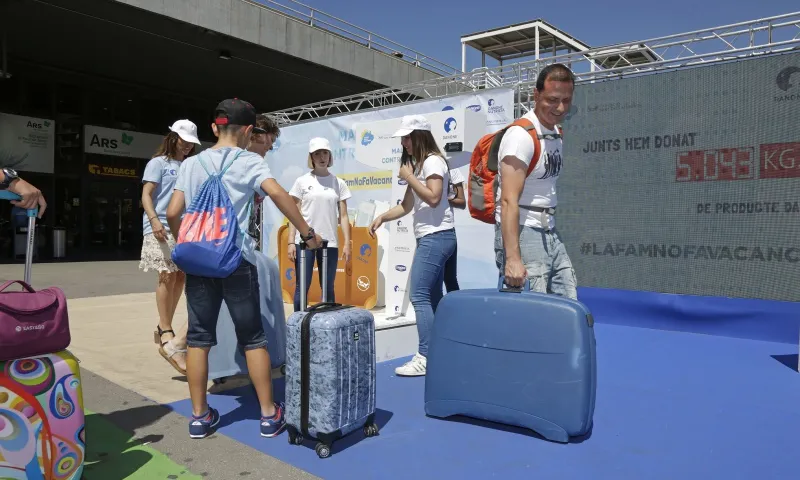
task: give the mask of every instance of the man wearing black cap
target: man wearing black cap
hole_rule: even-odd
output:
[[[274,438],[285,427],[283,405],[273,401],[270,357],[266,349],[267,342],[261,319],[258,279],[255,255],[255,241],[250,235],[242,234],[236,240],[243,258],[239,268],[227,278],[211,278],[186,275],[186,295],[189,325],[187,340],[187,373],[193,412],[189,427],[190,438],[205,438],[219,422],[219,413],[207,404],[206,390],[208,378],[208,351],[216,342],[216,329],[221,303],[224,299],[235,327],[238,343],[244,350],[250,377],[256,390],[261,410],[261,436]],[[272,176],[266,162],[257,153],[245,151],[256,123],[256,112],[252,105],[240,99],[230,99],[222,102],[216,107],[212,129],[219,140],[213,147],[183,161],[178,173],[174,192],[167,210],[167,220],[173,232],[180,232],[181,214],[192,202],[208,175],[198,159],[200,154],[209,170],[220,172],[222,165],[230,165],[221,178],[235,211],[241,233],[247,232],[250,206],[255,194],[268,195],[278,208],[303,235],[308,247],[314,249],[321,245],[321,239],[305,221],[291,198]]]

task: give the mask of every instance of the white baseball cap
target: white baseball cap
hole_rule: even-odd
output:
[[[421,115],[407,115],[402,118],[400,129],[393,134],[393,137],[402,137],[408,135],[415,130],[431,131],[431,125],[427,118]]]
[[[320,137],[316,137],[311,139],[309,143],[309,154],[319,150],[326,150],[331,151],[330,142],[325,138]]]
[[[174,122],[170,128],[169,126],[170,131],[177,133],[184,141],[199,145],[201,144],[197,136],[197,128],[195,124],[189,120],[184,119]]]

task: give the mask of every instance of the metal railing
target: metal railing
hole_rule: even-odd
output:
[[[576,76],[578,84],[628,77],[771,54],[800,50],[800,12],[788,14],[641,41],[605,46],[584,51],[553,56],[490,68],[482,67],[467,73],[459,73],[392,88],[387,88],[269,113],[283,124],[296,123],[368,108],[378,108],[411,101],[441,97],[489,88],[506,87],[515,89],[516,114],[523,113],[531,107],[531,92],[539,72],[547,65],[558,62],[570,66]],[[629,61],[625,55],[615,57],[609,68],[601,66],[615,51],[631,53],[636,50],[649,53],[655,60],[640,65]]]
[[[242,0],[248,3],[286,15],[309,25],[355,42],[367,48],[377,50],[408,62],[418,67],[426,69],[441,75],[451,75],[461,70],[382,36],[357,26],[344,20],[294,0]]]

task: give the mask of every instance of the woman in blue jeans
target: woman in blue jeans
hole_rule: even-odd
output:
[[[410,300],[415,310],[419,341],[418,353],[409,361],[395,370],[396,374],[402,376],[425,376],[429,339],[435,311],[441,298],[444,280],[445,264],[454,253],[456,246],[453,209],[448,201],[448,187],[450,183],[449,167],[437,145],[431,132],[431,123],[422,115],[403,116],[401,127],[393,136],[400,137],[403,150],[398,178],[409,183],[403,201],[375,219],[370,228],[371,236],[385,222],[396,220],[406,215],[413,210],[416,248],[410,272]]]

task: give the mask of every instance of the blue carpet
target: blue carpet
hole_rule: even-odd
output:
[[[385,479],[537,478],[556,479],[713,479],[796,478],[800,469],[800,458],[795,449],[800,439],[800,374],[786,367],[796,364],[796,345],[610,325],[596,324],[598,351],[598,390],[593,433],[579,442],[566,445],[547,442],[525,430],[466,419],[442,420],[425,417],[423,409],[424,378],[395,378],[393,369],[401,360],[378,365],[378,417],[382,435],[367,439],[359,432],[335,444],[332,458],[318,459],[309,440],[304,446],[289,446],[286,433],[272,440],[258,436],[258,406],[250,386],[210,397],[210,403],[222,413],[221,433],[324,479],[380,478]],[[189,416],[191,404],[186,400],[171,405],[177,412]],[[276,380],[276,396],[282,397],[283,380]],[[209,439],[197,441],[200,448]]]
[[[797,345],[800,338],[800,302],[779,301],[759,299],[667,294],[655,292],[578,287],[578,299],[591,310],[596,322],[619,325],[708,334]]]

